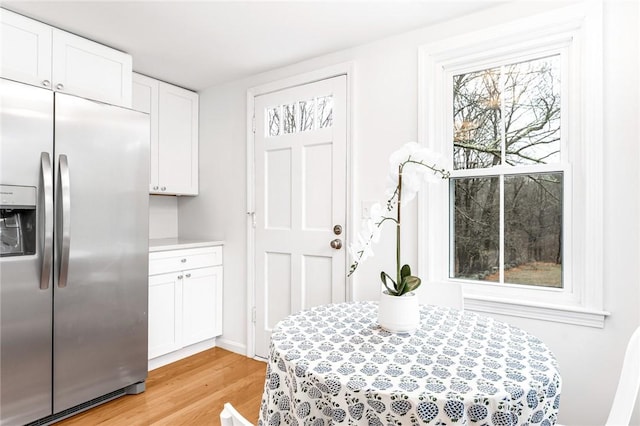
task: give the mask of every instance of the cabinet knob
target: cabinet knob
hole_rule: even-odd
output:
[[[161,187],[161,189],[162,191],[166,191],[166,187],[162,186],[164,187]]]
[[[42,81],[42,86],[47,87],[49,87],[51,83],[50,82],[50,81],[45,79],[45,80]]]
[[[186,263],[187,259],[185,258],[181,259],[182,264],[183,263]]]
[[[178,274],[177,279],[183,279],[183,275],[179,275]]]
[[[158,186],[154,186],[153,189],[153,190],[157,190],[160,188]]]
[[[62,83],[58,83],[56,86],[56,90],[62,90],[64,89],[64,85]]]
[[[191,276],[190,272],[189,274],[188,272],[185,276],[187,277],[185,278],[190,278]]]

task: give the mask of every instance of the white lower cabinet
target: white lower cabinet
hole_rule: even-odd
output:
[[[152,359],[181,348],[182,320],[182,283],[175,273],[168,273],[149,277],[149,303],[148,322],[149,326],[148,347],[148,358]]]
[[[162,251],[150,253],[149,268],[149,302],[148,321],[149,327],[148,356],[150,360],[214,338],[222,334],[222,289],[223,283],[222,246]]]
[[[182,324],[182,342],[184,346],[191,345],[222,334],[221,325],[222,320],[221,309],[215,309],[216,302],[222,300],[222,266],[198,269],[186,271],[183,279],[182,296],[183,301]]]

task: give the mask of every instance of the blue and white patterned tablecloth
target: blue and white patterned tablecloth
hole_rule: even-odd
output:
[[[561,388],[561,378],[555,358],[542,341],[518,328],[480,315],[449,308],[425,305],[421,307],[421,326],[415,333],[395,334],[384,331],[377,324],[377,302],[351,302],[316,307],[288,317],[277,325],[273,332],[259,421],[259,425],[322,425],[345,424],[370,425],[410,425],[414,424],[500,426],[525,425],[554,425],[557,418]]]

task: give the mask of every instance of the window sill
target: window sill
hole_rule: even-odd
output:
[[[611,313],[603,311],[572,306],[567,306],[526,302],[497,298],[465,295],[464,300],[464,309],[473,311],[515,316],[519,317],[563,323],[596,328],[603,328],[605,319]]]

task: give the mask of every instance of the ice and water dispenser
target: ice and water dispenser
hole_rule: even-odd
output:
[[[37,216],[36,212],[37,192],[35,187],[8,185],[0,185],[0,257],[11,256],[31,255],[35,254],[36,248],[36,228]]]

